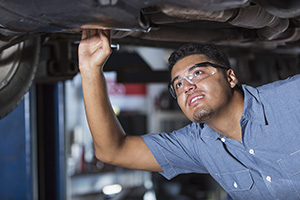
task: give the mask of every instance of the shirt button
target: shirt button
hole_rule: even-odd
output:
[[[251,149],[249,151],[250,154],[254,155],[254,151],[255,150]]]
[[[266,179],[268,182],[271,182],[271,177],[269,176],[267,176]]]
[[[221,141],[224,142],[227,140],[225,138],[221,138]]]
[[[238,188],[238,186],[236,182],[234,182],[233,185],[235,188]]]

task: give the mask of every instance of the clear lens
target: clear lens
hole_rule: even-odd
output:
[[[185,86],[187,86],[189,84],[194,84],[198,83],[203,80],[211,76],[217,72],[217,69],[213,67],[209,66],[192,66],[192,67],[184,71],[181,75],[177,76],[171,84],[172,84],[171,87],[173,88],[175,95],[175,96],[179,96],[181,94],[185,91]]]

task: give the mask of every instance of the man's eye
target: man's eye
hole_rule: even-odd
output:
[[[178,81],[175,85],[176,88],[180,88],[182,86],[182,82],[180,81]]]
[[[194,72],[194,76],[198,76],[204,73],[202,72],[204,71],[198,70]]]

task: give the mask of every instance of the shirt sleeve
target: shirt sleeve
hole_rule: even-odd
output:
[[[283,80],[277,81],[260,87],[258,88],[260,96],[262,99],[263,104],[266,104],[266,102],[270,103],[273,107],[274,108],[269,108],[275,110],[277,106],[278,107],[284,107],[288,112],[292,112],[299,109],[300,107],[300,75],[296,75]]]
[[[260,87],[258,87],[258,90],[262,92],[272,90],[284,91],[285,96],[286,95],[293,96],[300,96],[299,87],[300,89],[300,74],[299,74],[287,78],[287,79],[276,81],[272,83],[266,84]]]
[[[181,129],[168,134],[168,133],[155,134],[153,133],[142,136],[142,137],[163,170],[162,175],[168,179],[171,179],[179,174],[188,173],[207,173],[207,171],[203,165],[200,158],[201,153],[197,146],[202,144],[199,144],[199,140],[201,140],[199,130],[195,129],[194,125],[190,125]]]

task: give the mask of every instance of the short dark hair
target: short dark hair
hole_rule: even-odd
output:
[[[215,62],[220,65],[229,68],[231,68],[229,60],[226,54],[220,49],[213,45],[207,44],[188,43],[190,44],[187,44],[182,46],[171,54],[169,58],[169,69],[171,73],[171,71],[176,63],[181,59],[190,55],[199,54],[205,55],[210,60]]]

